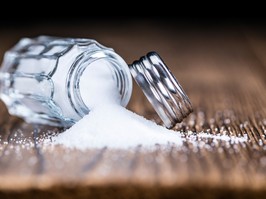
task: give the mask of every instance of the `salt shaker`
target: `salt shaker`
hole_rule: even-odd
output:
[[[156,52],[151,52],[129,65],[112,49],[106,47],[91,39],[69,38],[61,38],[45,36],[40,36],[36,38],[23,38],[11,49],[5,53],[4,59],[0,71],[0,94],[1,98],[7,106],[10,114],[18,116],[23,118],[29,122],[68,127],[72,125],[77,121],[90,112],[90,106],[83,100],[81,90],[82,84],[81,77],[89,70],[91,65],[104,64],[110,69],[111,76],[114,80],[119,91],[120,103],[123,107],[127,105],[131,96],[132,88],[132,75],[160,117],[167,128],[173,127],[177,122],[181,122],[192,110],[191,104],[187,96],[178,82]]]

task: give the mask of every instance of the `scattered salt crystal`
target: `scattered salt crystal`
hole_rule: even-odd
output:
[[[200,138],[208,138],[225,141],[233,143],[245,142],[247,141],[247,137],[239,137],[224,135],[225,134],[221,135],[217,135],[209,134],[201,132],[199,133],[197,133],[197,137]]]

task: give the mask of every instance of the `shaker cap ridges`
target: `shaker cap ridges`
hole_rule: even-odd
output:
[[[155,110],[162,120],[167,128],[173,127],[176,123],[181,121],[192,112],[192,106],[188,97],[184,91],[181,86],[157,53],[155,52],[151,52],[144,56],[138,60],[133,62],[129,67],[132,74],[137,83],[142,89],[144,93],[152,105]]]

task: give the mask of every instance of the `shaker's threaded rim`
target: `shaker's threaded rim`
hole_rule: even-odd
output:
[[[135,61],[131,64],[129,66],[131,73],[137,83],[141,88],[147,98],[150,102],[157,113],[162,120],[164,124],[167,128],[172,128],[177,123],[182,121],[186,117],[193,111],[191,103],[188,97],[181,86],[177,80],[163,61],[159,55],[155,52],[151,52],[146,55]]]

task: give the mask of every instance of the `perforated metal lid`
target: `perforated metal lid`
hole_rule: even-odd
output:
[[[193,111],[192,106],[188,97],[174,76],[160,57],[156,52],[151,52],[142,57],[138,60],[133,62],[129,67],[132,75],[137,83],[142,89],[142,90],[152,105],[155,110],[162,120],[167,128],[172,128],[176,123],[180,122]]]

